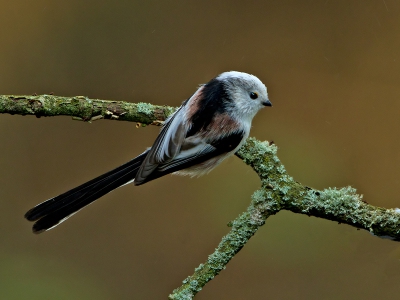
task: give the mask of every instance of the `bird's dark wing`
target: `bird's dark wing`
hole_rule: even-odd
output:
[[[136,175],[134,183],[136,185],[143,183],[146,178],[157,168],[159,164],[171,160],[179,152],[187,130],[186,124],[182,121],[184,112],[185,112],[183,104],[165,123],[161,131],[140,167]]]
[[[193,147],[187,147],[184,143],[185,150],[181,150],[178,156],[167,162],[158,165],[143,181],[139,183],[135,181],[136,185],[145,183],[165,175],[201,164],[213,158],[232,151],[238,147],[245,137],[245,133],[242,130],[228,135],[224,136],[204,144],[194,144]]]

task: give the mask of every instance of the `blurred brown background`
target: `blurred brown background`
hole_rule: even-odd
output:
[[[177,106],[201,84],[223,71],[238,70],[255,74],[268,86],[273,108],[262,110],[255,119],[251,135],[263,140],[273,140],[279,147],[279,157],[291,175],[304,184],[317,188],[352,185],[372,204],[387,207],[400,207],[400,138],[400,3],[394,0],[372,1],[294,1],[76,1],[0,1],[0,94],[53,93],[64,96],[85,95],[93,98],[148,102]],[[134,123],[102,121],[91,124],[73,121],[68,117],[42,118],[0,115],[0,211],[0,299],[163,299],[210,254],[228,229],[226,224],[247,208],[251,193],[260,185],[257,176],[237,158],[232,158],[208,176],[197,179],[168,176],[140,187],[128,186],[107,195],[55,229],[40,235],[34,235],[23,215],[27,209],[123,163],[139,153],[152,143],[159,129],[154,127],[136,129]],[[398,299],[400,292],[400,244],[371,236],[368,232],[324,220],[282,212],[271,218],[219,276],[205,287],[196,299]]]

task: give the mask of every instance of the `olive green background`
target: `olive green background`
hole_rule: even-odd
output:
[[[53,93],[64,96],[84,95],[93,98],[120,100],[177,106],[195,91],[197,87],[223,71],[236,70],[255,74],[267,85],[273,106],[262,110],[255,118],[251,135],[261,140],[273,140],[279,147],[278,155],[290,174],[301,183],[317,188],[352,185],[373,205],[400,208],[400,117],[400,2],[394,0],[310,1],[76,1],[2,1],[0,5],[0,94]],[[109,121],[89,123],[74,121],[69,117],[42,118],[0,115],[0,299],[163,299],[212,252],[223,235],[229,230],[226,224],[247,208],[251,193],[260,186],[255,173],[236,157],[230,159],[207,176],[197,179],[168,176],[139,187],[127,186],[105,196],[53,230],[39,235],[31,234],[31,224],[22,218],[25,211],[38,203],[67,190],[127,161],[151,145],[160,128],[152,127],[136,129],[133,123]],[[200,292],[196,299],[395,299],[400,295],[400,244],[374,237],[367,232],[329,221],[281,211],[271,218],[219,275]]]

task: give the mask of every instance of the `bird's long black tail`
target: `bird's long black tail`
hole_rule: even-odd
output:
[[[123,185],[132,181],[135,177],[143,160],[147,156],[147,151],[121,166],[87,182],[73,189],[39,204],[30,210],[25,214],[25,218],[30,221],[36,221],[33,226],[33,233],[40,233],[54,227],[84,207],[102,196]]]

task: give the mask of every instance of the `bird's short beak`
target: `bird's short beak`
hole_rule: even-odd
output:
[[[272,107],[272,103],[268,100],[265,101],[264,102],[263,100],[262,105],[267,106],[268,106]]]

